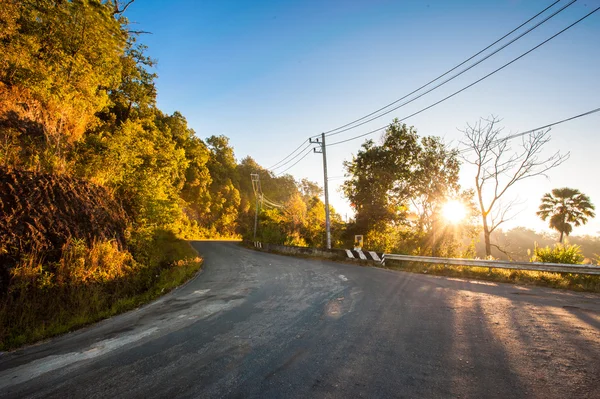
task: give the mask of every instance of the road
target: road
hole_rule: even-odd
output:
[[[349,398],[353,397],[462,398],[600,398],[600,296],[549,289],[527,287],[413,274],[332,262],[289,257],[257,252],[229,242],[197,242],[193,244],[205,259],[204,270],[185,286],[146,306],[95,325],[19,351],[0,355],[0,397],[79,398],[235,397],[268,398]]]

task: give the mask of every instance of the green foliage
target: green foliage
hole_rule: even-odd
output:
[[[1,16],[3,24],[8,27],[0,42],[0,50],[3,60],[0,64],[0,124],[3,136],[14,144],[10,148],[6,147],[1,155],[5,165],[11,164],[60,172],[67,168],[66,156],[72,144],[78,141],[88,127],[96,122],[96,113],[109,106],[109,91],[117,87],[119,81],[120,65],[119,58],[125,50],[126,32],[120,22],[113,17],[110,5],[93,0],[84,0],[57,2],[49,0],[14,2],[4,0],[1,8],[8,7]]]
[[[10,293],[0,298],[0,350],[5,350],[59,334],[136,307],[181,284],[195,274],[201,265],[201,260],[189,244],[176,238],[172,233],[158,230],[142,243],[132,243],[135,250],[143,263],[136,261],[130,252],[121,248],[113,241],[97,242],[88,247],[82,240],[72,240],[63,247],[63,256],[55,267],[47,267],[35,252],[22,260],[19,266],[14,269]]]
[[[557,230],[560,234],[559,242],[563,242],[564,235],[569,235],[572,231],[574,226],[579,226],[587,223],[588,218],[593,218],[595,215],[594,211],[595,207],[591,202],[589,197],[582,193],[578,190],[569,188],[561,188],[557,189],[553,189],[551,193],[546,193],[542,198],[542,202],[537,213],[540,218],[545,221],[549,219],[549,224],[550,228]]]
[[[473,191],[461,191],[458,183],[459,163],[457,150],[451,150],[437,137],[419,137],[415,129],[395,120],[388,128],[383,136],[381,145],[377,145],[371,140],[367,140],[353,160],[344,164],[348,177],[342,188],[356,212],[356,219],[353,228],[354,234],[365,234],[365,246],[371,249],[451,256],[458,253],[464,236],[472,238],[474,232],[472,227],[474,210]],[[452,198],[458,199],[470,209],[469,218],[458,228],[451,228],[444,223],[440,215],[440,209],[443,203]]]
[[[404,205],[413,192],[413,171],[418,163],[417,158],[420,151],[417,133],[413,128],[409,128],[395,120],[386,131],[383,138],[383,144],[378,146],[371,140],[367,140],[352,161],[343,163],[350,178],[343,183],[343,190],[356,212],[356,223],[362,231],[371,231],[373,227],[382,223],[402,221],[405,217],[406,211]]]
[[[532,262],[554,263],[571,264],[581,264],[584,259],[580,246],[573,244],[573,245],[557,243],[552,247],[548,246],[544,247],[539,247],[536,245],[534,250],[534,254],[531,259]]]

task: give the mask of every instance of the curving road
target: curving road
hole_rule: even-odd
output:
[[[182,397],[296,397],[311,398],[390,397],[433,398],[467,397],[478,398],[600,398],[600,295],[420,275],[256,252],[228,242],[197,242],[193,244],[205,258],[204,271],[183,287],[142,308],[36,346],[0,355],[0,397],[80,398],[133,397],[145,398]]]

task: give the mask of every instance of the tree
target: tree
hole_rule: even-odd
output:
[[[547,193],[542,197],[539,209],[536,213],[541,219],[545,221],[549,219],[549,227],[558,231],[560,234],[559,242],[562,243],[564,234],[568,236],[572,231],[574,226],[579,226],[587,223],[588,219],[595,217],[595,207],[591,202],[589,197],[578,190],[564,187],[566,188],[553,189],[551,193]]]
[[[384,134],[382,145],[376,145],[373,140],[367,140],[352,160],[343,162],[348,178],[342,185],[342,190],[356,212],[356,228],[366,234],[374,228],[380,228],[385,224],[400,222],[406,212],[406,202],[410,196],[412,177],[420,150],[416,131],[395,120],[389,126]]]
[[[310,200],[314,197],[319,197],[323,194],[323,190],[318,184],[307,179],[303,178],[298,184],[298,188],[303,196],[304,196],[306,201]]]
[[[120,21],[113,17],[110,4],[93,0],[61,1],[40,0],[36,1],[12,2],[2,1],[0,8],[9,7],[0,16],[0,26],[6,25],[7,29],[0,37],[0,51],[2,58],[0,65],[0,136],[5,144],[19,142],[22,155],[15,156],[6,151],[10,148],[6,146],[1,157],[8,157],[30,168],[65,171],[67,152],[79,140],[87,128],[96,122],[96,113],[109,105],[109,92],[118,86],[121,66],[119,60],[124,51],[127,33]]]
[[[229,144],[229,139],[224,136],[211,136],[206,140],[210,153],[210,157],[207,163],[208,170],[212,179],[209,189],[211,201],[210,208],[210,212],[207,216],[211,226],[219,236],[223,236],[230,237],[236,234],[238,214],[238,210],[241,203],[241,199],[239,191],[236,187],[239,183],[239,178],[237,174],[237,165],[233,149]]]
[[[417,157],[417,164],[413,172],[411,185],[413,189],[410,202],[418,213],[418,222],[420,226],[429,229],[433,227],[433,221],[438,217],[434,214],[439,211],[442,203],[447,201],[451,197],[461,197],[458,179],[460,165],[457,150],[449,150],[439,137],[423,137],[420,141],[420,150]],[[468,197],[468,193],[463,196]]]
[[[372,248],[389,249],[395,246],[402,238],[394,239],[388,233],[403,226],[419,231],[417,235],[424,238],[428,248],[433,248],[433,240],[428,238],[433,236],[435,214],[441,203],[452,197],[461,197],[458,177],[460,164],[457,151],[449,149],[439,137],[419,137],[415,129],[394,120],[383,136],[381,145],[377,145],[371,140],[366,141],[359,152],[351,161],[344,164],[349,179],[344,182],[343,191],[356,211],[356,223],[354,227],[357,234],[366,234],[366,243]],[[415,224],[407,220],[407,215],[414,210],[419,215]]]
[[[522,136],[520,148],[514,152],[509,145],[510,137],[500,137],[501,129],[496,126],[501,121],[493,115],[490,119],[480,118],[478,122],[473,125],[468,124],[464,131],[465,141],[461,143],[467,147],[462,156],[463,160],[475,167],[475,185],[480,214],[483,226],[486,256],[491,256],[491,246],[498,246],[491,243],[491,234],[502,224],[514,217],[513,209],[517,202],[516,198],[506,203],[501,202],[510,188],[519,182],[535,176],[545,176],[546,172],[560,165],[568,159],[570,153],[562,154],[558,151],[547,157],[540,158],[544,145],[550,141],[549,130],[532,132]]]

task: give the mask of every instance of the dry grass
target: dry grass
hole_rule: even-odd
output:
[[[84,241],[69,240],[62,250],[63,255],[58,263],[48,264],[34,253],[24,257],[13,271],[8,291],[3,295],[0,305],[0,350],[11,349],[46,338],[67,332],[79,327],[137,307],[180,285],[194,275],[201,266],[201,260],[189,244],[166,232],[160,232],[151,239],[152,252],[145,255],[144,263],[138,262],[128,251],[124,250],[114,241],[96,242],[89,248]]]

